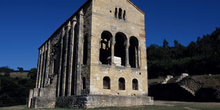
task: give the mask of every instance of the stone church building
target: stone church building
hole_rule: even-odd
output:
[[[147,76],[147,60],[146,51],[145,28],[145,14],[129,0],[87,0],[84,4],[51,35],[48,40],[41,45],[39,49],[39,53],[36,84],[36,88],[30,90],[29,100],[27,106],[33,108],[75,107],[81,107],[90,108],[112,106],[136,106],[149,104]]]

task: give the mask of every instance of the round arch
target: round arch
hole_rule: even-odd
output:
[[[119,78],[118,83],[119,81],[119,90],[125,90],[125,79],[123,78]]]
[[[129,63],[132,68],[138,68],[139,66],[139,51],[138,46],[139,48],[139,42],[137,38],[133,36],[131,38],[130,36],[129,43],[130,43],[129,50]]]
[[[121,64],[115,64],[118,65],[125,66],[126,64],[126,52],[127,42],[127,38],[125,34],[121,32],[118,32],[117,34],[116,32],[115,41],[114,56],[119,57],[121,60],[121,62],[117,62]],[[116,61],[115,63],[117,63]]]
[[[111,60],[112,62],[111,58],[112,50],[111,52],[112,48],[112,34],[108,31],[103,31],[101,35],[100,47],[99,60],[102,64],[106,64],[111,65]]]

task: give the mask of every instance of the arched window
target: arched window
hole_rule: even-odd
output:
[[[110,78],[108,77],[104,77],[103,80],[103,89],[110,89]]]
[[[111,65],[111,53],[112,45],[111,47],[112,43],[112,34],[110,32],[106,31],[104,31],[101,35],[101,41],[100,52],[99,59],[102,64],[107,64]]]
[[[129,54],[129,62],[130,66],[134,68],[138,68],[139,66],[139,61],[138,46],[139,46],[138,39],[135,37],[131,37],[130,39]]]
[[[118,18],[121,19],[122,19],[122,10],[123,9],[119,8]]]
[[[137,79],[133,79],[132,82],[132,89],[134,90],[138,90],[138,80]]]
[[[125,90],[125,79],[124,78],[120,78],[119,81],[119,90]]]
[[[126,34],[124,34],[120,32],[116,34],[115,41],[115,46],[114,53],[115,55],[113,56],[119,57],[121,60],[121,64],[115,64],[118,65],[125,66],[126,62],[126,51],[127,39],[125,35]],[[115,63],[117,63],[116,61]]]

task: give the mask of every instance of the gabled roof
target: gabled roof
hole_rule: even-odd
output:
[[[57,32],[58,32],[58,30],[62,28],[65,24],[73,18],[73,16],[75,16],[86,4],[92,1],[93,0],[87,0],[74,14],[61,25],[49,38],[37,49],[39,49],[48,41],[50,40],[53,35]],[[129,0],[126,1],[129,3],[133,6],[140,12],[145,15],[145,13],[134,4]]]
[[[146,14],[133,3],[129,0],[127,0],[128,2],[129,3],[133,6],[139,11],[143,14],[145,15]]]

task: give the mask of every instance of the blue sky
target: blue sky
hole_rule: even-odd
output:
[[[0,0],[0,66],[9,66],[10,68],[17,69],[17,67],[22,67],[27,70],[37,66],[38,48],[56,29],[78,9],[86,0]],[[196,41],[197,37],[209,34],[214,31],[216,27],[220,27],[220,0],[131,0],[132,2],[145,12],[146,32],[147,47],[151,44],[155,44],[162,45],[163,39],[166,39],[169,43],[170,46],[173,46],[173,41],[176,39],[182,44],[186,46],[192,41]]]

